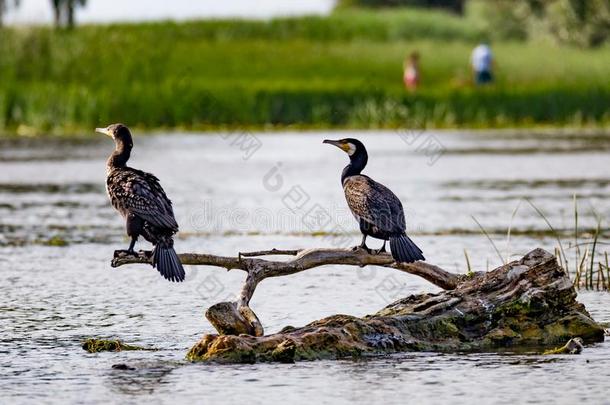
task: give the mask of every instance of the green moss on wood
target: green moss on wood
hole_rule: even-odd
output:
[[[561,354],[580,354],[584,348],[582,339],[578,337],[570,339],[564,346],[546,351],[542,354],[546,355]]]
[[[142,350],[153,351],[158,349],[139,347],[141,346],[131,345],[124,343],[119,340],[107,340],[91,338],[86,340],[82,344],[82,348],[90,353],[107,352],[134,351],[138,350]]]
[[[68,245],[68,242],[63,238],[58,236],[54,236],[49,239],[43,242],[44,245],[56,247],[64,247]]]
[[[263,361],[288,362],[300,360],[332,359],[409,351],[493,350],[508,347],[552,346],[579,336],[586,343],[604,341],[604,329],[591,318],[582,304],[578,303],[572,284],[558,266],[555,257],[537,248],[520,260],[487,273],[477,273],[473,278],[463,280],[455,290],[432,294],[411,295],[392,303],[375,314],[361,318],[345,315],[336,315],[313,322],[301,328],[286,328],[279,333],[262,337],[245,336],[207,335],[191,349],[186,358],[196,361],[244,362]]]

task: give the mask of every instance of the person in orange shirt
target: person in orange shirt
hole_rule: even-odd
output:
[[[410,91],[414,91],[418,87],[420,79],[419,68],[419,53],[414,50],[408,57],[405,61],[404,66],[404,71],[403,78],[405,87]]]

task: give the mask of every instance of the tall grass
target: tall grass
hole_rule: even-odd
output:
[[[577,198],[574,194],[574,218],[573,241],[568,242],[568,247],[564,249],[563,236],[570,235],[555,228],[546,214],[529,199],[524,199],[536,213],[545,223],[549,229],[552,237],[556,240],[555,255],[558,263],[564,270],[567,276],[573,280],[572,282],[575,288],[580,289],[603,291],[610,291],[610,272],[608,252],[600,253],[598,248],[602,242],[599,239],[602,234],[604,219],[592,208],[592,213],[596,220],[596,226],[592,234],[592,239],[580,242],[581,235],[578,224],[579,212]],[[506,233],[506,259],[502,258],[499,248],[488,232],[478,220],[473,216],[472,217],[482,233],[490,243],[504,265],[508,262],[511,256],[510,247],[510,242],[513,220],[522,202],[520,202],[512,213],[510,224]],[[574,248],[574,268],[571,269],[568,251]],[[468,272],[472,272],[469,258],[465,250],[464,251]],[[584,253],[581,255],[580,245],[585,247]]]
[[[501,43],[493,45],[498,60],[497,85],[483,90],[473,89],[469,81],[468,57],[479,33],[467,20],[445,14],[422,11],[381,12],[347,11],[324,17],[307,17],[257,21],[214,21],[175,23],[120,24],[105,26],[84,26],[69,32],[44,28],[0,29],[0,132],[59,132],[88,130],[101,123],[120,121],[144,128],[175,127],[189,129],[283,126],[308,127],[402,127],[422,121],[429,127],[494,127],[544,125],[600,125],[610,122],[609,99],[610,52],[605,48],[598,50],[581,50],[570,48],[551,48],[541,44]],[[402,85],[402,62],[406,54],[415,48],[422,54],[422,87],[416,94],[406,93]]]
[[[597,224],[593,234],[592,240],[584,243],[586,247],[583,255],[581,257],[579,248],[582,244],[579,241],[578,219],[579,215],[577,199],[576,194],[574,197],[574,245],[569,247],[569,249],[574,249],[575,268],[574,269],[573,284],[577,289],[584,288],[587,290],[610,291],[610,277],[606,278],[603,272],[604,268],[608,271],[607,251],[603,256],[596,251],[599,242],[598,239],[601,234],[603,219],[594,212],[593,213],[596,218]],[[561,235],[551,224],[544,212],[535,205],[530,200],[526,200],[530,205],[545,222],[554,236],[558,245],[555,249],[557,260],[570,277],[569,257],[563,247]],[[605,256],[605,265],[603,260]]]

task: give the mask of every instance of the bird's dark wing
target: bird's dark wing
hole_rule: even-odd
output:
[[[396,195],[386,187],[381,184],[376,182],[367,176],[361,175],[347,177],[343,185],[345,194],[349,208],[357,219],[362,219],[374,226],[385,232],[392,233],[401,233],[405,231],[406,227],[404,213],[402,205],[400,201]]]
[[[158,178],[151,174],[138,170],[130,168],[125,168],[119,171],[115,171],[109,175],[107,180],[108,192],[111,198],[113,204],[119,211],[131,214],[135,214],[156,227],[169,229],[178,232],[178,226],[173,213],[172,204],[160,184]]]

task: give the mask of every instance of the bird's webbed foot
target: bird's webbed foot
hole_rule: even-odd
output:
[[[352,250],[352,251],[356,251],[360,249],[366,250],[365,251],[369,254],[371,254],[373,251],[365,244],[363,245],[358,245],[353,247]]]
[[[371,249],[368,248],[366,244],[366,240],[367,236],[366,234],[363,234],[363,237],[360,245],[353,248],[352,247],[352,251],[357,251],[358,249],[362,249],[366,251],[367,253],[371,254]]]
[[[125,249],[121,250],[115,250],[114,252],[114,256],[115,258],[119,257],[132,256],[137,257],[138,255],[139,254],[132,249],[123,250]]]

